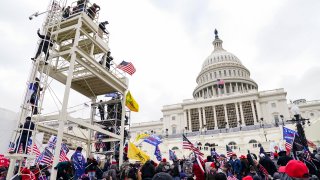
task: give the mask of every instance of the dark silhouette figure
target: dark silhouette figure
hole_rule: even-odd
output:
[[[44,52],[45,56],[45,61],[47,61],[49,56],[49,46],[52,47],[53,45],[53,41],[50,39],[51,35],[49,31],[46,35],[41,35],[40,33],[40,29],[38,29],[37,33],[40,38],[41,38],[41,42],[40,43],[36,54],[34,58],[30,58],[35,61],[41,53],[42,52]],[[49,63],[45,62],[46,65]]]

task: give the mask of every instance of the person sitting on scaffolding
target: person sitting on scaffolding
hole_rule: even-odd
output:
[[[105,120],[105,113],[104,115],[105,111],[105,105],[101,103],[104,101],[100,100],[100,102],[98,106],[98,109],[100,114],[100,118],[101,120]]]
[[[38,110],[37,105],[38,107],[38,102],[40,91],[44,90],[42,89],[44,88],[41,88],[39,84],[40,80],[36,77],[34,83],[30,83],[28,91],[28,94],[30,94],[30,97],[27,95],[29,97],[28,100],[28,101],[31,105],[32,110],[32,114],[38,114]]]
[[[106,34],[109,34],[109,32],[107,31],[105,26],[110,23],[108,21],[104,21],[104,22],[99,23],[99,26],[100,30]],[[101,36],[102,36],[102,35],[101,34]]]
[[[19,127],[21,129],[19,133],[20,133],[20,135],[17,140],[14,152],[9,152],[12,153],[16,153],[21,150],[19,149],[22,148],[22,153],[26,153],[26,147],[27,143],[32,135],[32,132],[35,128],[35,124],[31,121],[31,117],[29,116],[24,120],[26,120],[23,125],[21,123]]]
[[[94,3],[92,6],[87,9],[88,16],[89,16],[93,21],[95,17],[97,12],[100,11],[100,6],[98,6],[98,5]]]
[[[88,1],[84,0],[78,0],[77,2],[77,6],[73,8],[73,14],[76,13],[83,11],[84,11],[86,4]]]
[[[105,65],[107,70],[109,70],[111,65],[111,60],[112,62],[113,58],[111,55],[111,51],[108,51],[108,53],[103,55],[102,59],[98,62],[102,65],[103,65],[104,61],[105,58],[106,60],[106,64]]]
[[[65,7],[67,8],[63,8],[63,12],[62,17],[66,19],[69,18],[69,17],[71,13],[71,11],[70,6]]]
[[[51,36],[50,32],[46,32],[48,33],[45,35],[41,35],[40,33],[40,29],[38,29],[37,33],[39,37],[40,39],[41,37],[41,41],[40,43],[36,54],[34,58],[31,58],[31,60],[35,61],[41,53],[42,52],[46,53],[45,54],[45,65],[49,64],[47,62],[49,55],[49,46],[52,47],[53,45],[53,41],[51,40]]]

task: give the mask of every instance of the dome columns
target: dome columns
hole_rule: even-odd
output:
[[[248,92],[252,90],[257,89],[256,85],[250,84],[252,83],[240,82],[225,82],[223,88],[218,88],[217,84],[209,85],[202,88],[196,91],[195,90],[194,97],[197,98],[205,98],[218,97],[218,96],[231,94],[239,92],[242,93]]]

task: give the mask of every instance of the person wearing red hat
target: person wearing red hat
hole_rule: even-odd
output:
[[[250,166],[249,162],[246,157],[245,155],[241,155],[240,157],[241,167],[241,172],[242,176],[247,176],[250,171]]]
[[[309,171],[306,165],[301,161],[296,160],[292,160],[288,162],[288,163],[285,167],[281,167],[280,166],[279,171],[286,173],[284,174],[292,178],[309,179]]]

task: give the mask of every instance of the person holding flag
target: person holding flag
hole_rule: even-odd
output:
[[[85,159],[81,152],[82,151],[82,147],[77,147],[77,148],[74,154],[72,155],[71,160],[73,164],[74,169],[75,171],[74,180],[78,180],[84,173],[85,175],[85,166],[86,164]]]

